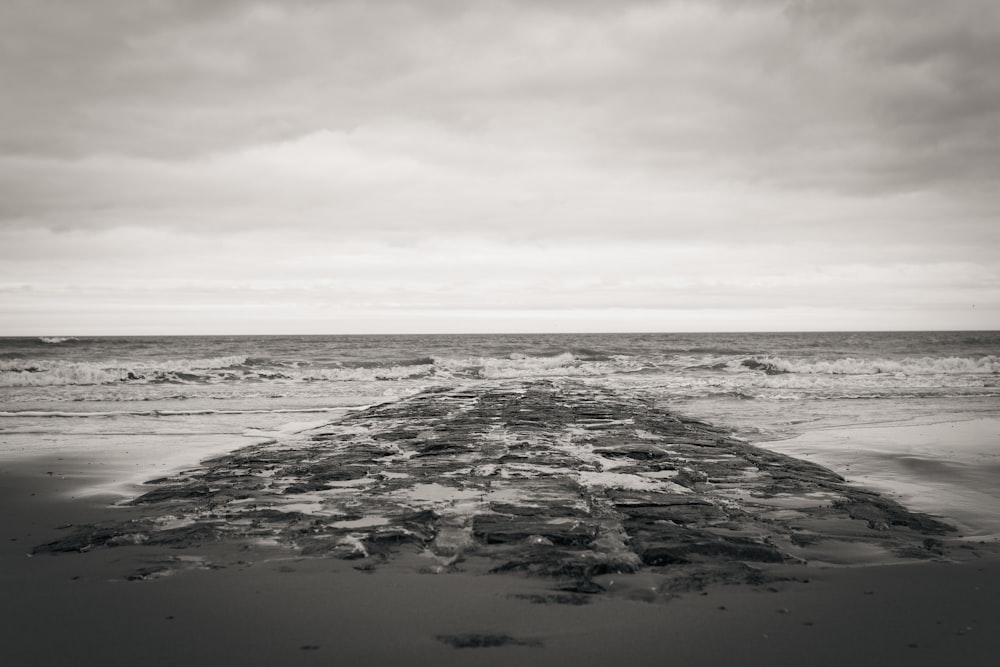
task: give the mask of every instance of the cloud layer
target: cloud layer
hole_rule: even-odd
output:
[[[1000,193],[1000,85],[991,70],[1000,59],[1000,6],[988,0],[946,3],[902,1],[614,2],[396,2],[105,1],[83,2],[7,1],[0,10],[0,82],[6,92],[0,105],[0,311],[9,333],[209,330],[290,330],[274,323],[308,331],[558,329],[563,321],[590,330],[689,328],[1000,328]]]

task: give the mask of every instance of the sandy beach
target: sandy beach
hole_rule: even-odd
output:
[[[148,501],[123,505],[121,496],[87,494],[135,466],[134,459],[105,455],[6,461],[2,466],[3,579],[7,596],[0,633],[9,665],[342,664],[564,664],[607,663],[713,665],[731,661],[780,665],[991,664],[1000,642],[990,630],[1000,622],[1000,560],[995,542],[937,528],[936,519],[889,505],[849,505],[807,501],[817,480],[830,493],[854,493],[828,471],[721,440],[706,423],[655,422],[627,400],[606,396],[579,401],[564,387],[533,406],[523,397],[546,389],[535,385],[493,395],[438,392],[367,412],[311,434],[311,466],[272,458],[272,488],[243,483],[244,498],[234,496],[232,480],[246,477],[248,462],[297,448],[258,444],[137,489]],[[478,479],[448,474],[468,467],[472,450],[447,451],[476,429],[498,430],[486,400],[495,400],[506,436],[529,434],[532,444],[553,438],[553,424],[576,430],[590,457],[601,456],[606,471],[654,482],[647,488],[629,488],[624,478],[568,484],[561,478],[511,474],[554,456],[551,449],[494,452],[497,470],[479,470]],[[317,470],[345,452],[335,444],[361,432],[397,435],[371,439],[397,455],[376,469],[368,458],[363,477],[326,478],[309,489],[288,487],[316,482]],[[726,463],[738,486],[705,471],[728,457],[753,457],[763,476],[756,480]],[[442,399],[471,401],[478,400],[480,414],[446,423],[434,414]],[[629,410],[645,435],[637,451],[615,409]],[[399,434],[399,423],[415,424],[414,409],[437,436]],[[573,514],[570,490],[588,497],[591,508],[571,522],[556,520]],[[780,470],[796,469],[796,485],[765,491]],[[385,511],[380,519],[368,509],[346,515],[342,503],[373,502]],[[689,496],[683,514],[663,493]],[[452,488],[452,498],[429,492],[432,482]],[[376,478],[367,492],[351,483]],[[190,492],[211,478],[208,494]],[[256,504],[254,521],[246,522],[246,506]],[[288,465],[300,466],[298,479],[288,478]],[[602,502],[615,511],[595,519]],[[680,467],[676,445],[687,439]],[[357,544],[365,553],[347,553],[346,544]],[[740,503],[719,502],[721,490]],[[625,550],[610,537],[621,530]],[[781,541],[789,529],[802,539]],[[714,452],[695,461],[701,446]],[[544,425],[531,410],[547,412]]]

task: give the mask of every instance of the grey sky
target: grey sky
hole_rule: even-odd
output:
[[[571,330],[1000,328],[1000,77],[1000,4],[989,0],[838,0],[725,2],[584,1],[266,2],[8,0],[0,6],[0,299],[0,334]]]

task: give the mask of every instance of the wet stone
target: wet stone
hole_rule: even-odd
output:
[[[589,513],[575,506],[562,506],[557,504],[533,506],[517,505],[506,503],[490,503],[490,509],[497,514],[529,517],[566,518],[579,518],[589,516]]]
[[[473,534],[486,544],[498,544],[516,542],[530,542],[532,538],[542,538],[552,544],[562,546],[582,547],[590,544],[597,535],[597,527],[575,522],[562,522],[558,523],[530,518],[500,515],[479,515],[473,519]]]
[[[725,511],[709,503],[696,503],[691,503],[664,505],[660,506],[630,506],[618,507],[622,514],[633,521],[653,523],[660,522],[672,522],[676,524],[685,524],[708,525],[725,520],[729,517]]]
[[[165,486],[165,488],[155,490],[142,495],[132,501],[132,504],[157,503],[161,503],[165,501],[187,501],[192,499],[209,497],[212,493],[211,489],[208,485],[202,484],[177,485]],[[163,481],[158,483],[166,485]]]
[[[217,525],[201,523],[176,528],[156,531],[151,531],[144,543],[150,545],[161,545],[179,548],[184,548],[201,545],[207,542],[213,542],[220,539],[221,531]]]
[[[36,546],[33,550],[33,554],[69,552],[86,552],[93,548],[140,544],[148,540],[149,532],[151,528],[151,524],[117,523],[102,523],[97,525],[81,526],[71,534],[57,540]]]
[[[635,444],[603,448],[595,448],[593,452],[607,458],[622,459],[631,459],[639,461],[648,461],[659,460],[669,458],[669,453],[661,448],[648,445]]]

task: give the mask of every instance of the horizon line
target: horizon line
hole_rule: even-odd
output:
[[[887,329],[799,330],[790,329],[776,330],[684,330],[668,331],[664,330],[602,331],[531,331],[497,332],[454,331],[412,332],[300,333],[293,332],[277,333],[237,332],[221,333],[58,333],[0,334],[0,339],[33,338],[64,338],[68,339],[91,338],[213,337],[332,337],[449,336],[543,336],[547,335],[566,336],[637,335],[707,335],[730,334],[736,335],[757,334],[863,334],[886,333],[1000,333],[1000,329],[964,329]]]

